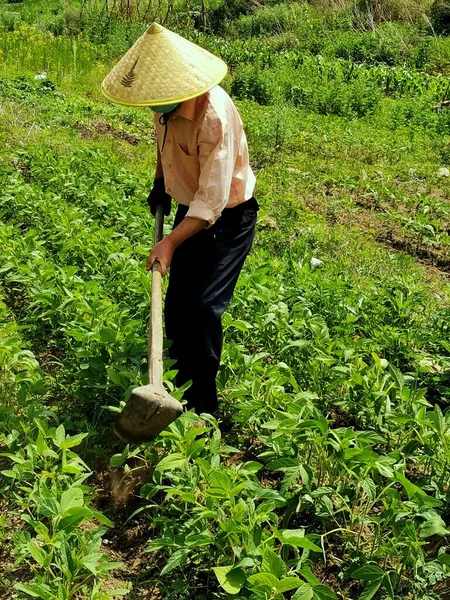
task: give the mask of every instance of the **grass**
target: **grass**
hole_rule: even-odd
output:
[[[226,46],[210,36],[208,43],[236,58],[226,86],[237,94],[258,178],[257,198],[262,206],[255,243],[224,321],[226,340],[218,385],[223,398],[218,420],[204,414],[204,427],[193,414],[185,414],[153,443],[133,450],[110,438],[111,422],[135,384],[145,382],[146,324],[149,290],[144,265],[153,230],[145,203],[153,172],[152,118],[147,111],[118,108],[101,99],[98,88],[107,66],[89,58],[84,76],[73,73],[69,55],[57,57],[46,81],[32,79],[42,66],[38,61],[18,64],[8,54],[1,65],[0,170],[2,180],[0,242],[1,334],[0,407],[1,489],[8,515],[0,522],[3,597],[14,587],[20,597],[107,600],[116,596],[168,598],[365,599],[435,599],[445,596],[448,585],[448,403],[450,391],[449,300],[449,179],[437,174],[447,163],[447,113],[435,113],[427,89],[386,91],[385,82],[377,87],[378,101],[365,113],[348,112],[346,103],[329,110],[312,94],[300,103],[286,97],[299,53],[281,53],[255,88],[249,65],[256,54],[263,63],[268,58],[260,41],[239,44],[229,35]],[[346,98],[364,98],[365,83],[344,82],[329,75],[342,63],[330,55],[319,73],[320,60],[309,57],[299,65],[302,81],[326,91],[337,81]],[[423,82],[421,70],[403,65],[402,76]],[[166,362],[166,384],[174,395],[172,365]],[[378,66],[366,61],[370,77],[379,76]],[[270,91],[276,73],[281,83]],[[53,37],[44,42],[53,53]],[[242,33],[249,24],[236,22]]]

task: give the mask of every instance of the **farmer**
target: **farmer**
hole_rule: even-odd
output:
[[[221,317],[228,305],[241,270],[253,240],[258,207],[253,195],[255,180],[249,161],[247,141],[237,109],[225,91],[218,85],[228,71],[225,63],[205,50],[159,25],[154,23],[124,56],[103,82],[102,91],[112,101],[129,106],[148,106],[154,113],[157,137],[157,162],[154,183],[147,201],[154,216],[158,205],[162,203],[165,215],[169,215],[172,197],[179,203],[172,232],[152,248],[147,263],[148,270],[159,260],[163,276],[171,269],[165,305],[166,336],[172,342],[169,353],[176,362],[178,386],[193,381],[184,396],[188,407],[200,412],[214,413],[218,406],[216,380],[222,348],[222,332]]]

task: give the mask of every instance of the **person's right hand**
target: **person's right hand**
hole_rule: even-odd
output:
[[[154,246],[147,260],[147,270],[150,270],[154,265],[157,261],[160,264],[161,274],[164,277],[167,273],[169,269],[170,265],[172,261],[173,255],[175,249],[169,235],[162,240]]]
[[[163,207],[164,216],[168,216],[170,214],[171,206],[171,199],[170,195],[166,193],[165,189],[164,178],[159,178],[154,180],[153,187],[147,199],[147,201],[150,207],[151,213],[154,217],[156,214],[156,208],[160,203]]]

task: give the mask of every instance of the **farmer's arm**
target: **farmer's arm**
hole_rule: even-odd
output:
[[[160,262],[162,275],[165,276],[171,263],[173,254],[175,250],[180,244],[200,231],[208,224],[205,220],[189,217],[185,217],[181,223],[167,236],[161,241],[155,245],[150,254],[147,261],[147,269],[151,268],[156,260]]]

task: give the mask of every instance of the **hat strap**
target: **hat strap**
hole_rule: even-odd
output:
[[[164,126],[164,131],[163,142],[161,150],[161,153],[164,149],[164,148],[166,140],[168,128],[168,121],[170,117],[178,107],[178,105],[171,111],[166,113],[162,113],[159,119],[159,123]]]

